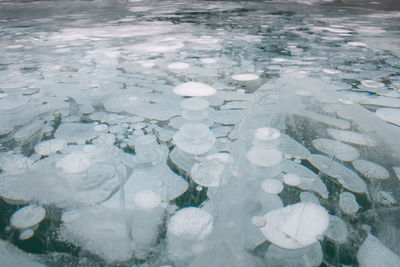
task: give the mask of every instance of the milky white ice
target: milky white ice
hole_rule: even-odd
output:
[[[353,161],[353,165],[355,169],[359,171],[362,175],[368,178],[373,178],[378,180],[382,180],[390,178],[390,174],[388,170],[387,170],[383,167],[375,163],[366,160],[360,159]]]
[[[206,84],[198,82],[187,82],[177,86],[173,89],[174,93],[182,96],[201,97],[208,96],[212,95],[216,93],[216,90],[212,87]]]
[[[153,209],[157,207],[161,204],[161,201],[160,196],[152,191],[146,190],[142,191],[140,191],[134,195],[133,199],[133,203],[136,208],[144,210],[148,210]]]
[[[283,185],[282,181],[278,180],[279,179],[267,178],[261,184],[261,188],[262,188],[264,192],[272,194],[278,194],[282,191],[284,186]]]
[[[181,62],[176,62],[172,63],[167,66],[169,69],[176,70],[183,70],[189,68],[190,66],[189,64]]]
[[[238,75],[234,75],[233,74],[232,79],[239,81],[251,81],[259,79],[259,76],[254,74],[236,74]]]
[[[275,149],[270,149],[266,150],[258,147],[253,146],[248,152],[246,155],[248,160],[252,163],[257,166],[264,167],[269,167],[274,166],[280,163],[283,158],[282,154],[279,150]]]
[[[168,227],[168,233],[177,236],[190,240],[200,240],[204,238],[212,231],[213,225],[213,216],[209,213],[199,208],[192,207],[188,207],[180,210],[171,218]]]
[[[359,206],[354,195],[355,194],[353,194],[349,192],[342,192],[339,196],[339,206],[344,213],[350,215],[356,214],[359,209]]]
[[[361,267],[366,267],[387,266],[400,266],[400,257],[391,250],[384,245],[375,235],[369,234],[360,247],[357,253],[357,259]]]
[[[30,205],[22,208],[16,211],[11,217],[10,222],[11,226],[17,229],[23,229],[31,227],[38,224],[39,223],[45,218],[46,213],[45,209],[41,206],[37,205]]]
[[[392,123],[400,126],[400,109],[390,108],[378,108],[375,114],[382,119],[390,123]]]
[[[297,249],[306,247],[318,241],[318,239],[322,237],[329,224],[329,214],[323,207],[312,203],[301,203],[303,202],[292,205],[269,212],[264,216],[266,220],[266,225],[260,229],[266,238],[272,243],[280,247],[290,249]]]
[[[63,139],[53,139],[49,140],[43,141],[37,144],[34,148],[35,152],[39,154],[40,155],[48,155],[54,152],[56,152],[62,150],[66,145],[66,141]]]

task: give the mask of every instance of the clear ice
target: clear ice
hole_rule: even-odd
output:
[[[171,267],[352,266],[400,266],[400,120],[400,46],[399,42],[400,8],[395,0],[369,1],[324,1],[314,0],[230,1],[150,0],[114,1],[108,0],[80,1],[6,1],[0,1],[0,264],[9,267],[40,266]]]

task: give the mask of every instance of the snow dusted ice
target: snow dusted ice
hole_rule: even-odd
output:
[[[384,12],[384,3],[360,3],[353,1],[157,1],[62,1],[1,1],[0,6],[0,167],[1,224],[0,261],[8,266],[122,266],[137,267],[158,266],[189,267],[328,266],[398,266],[400,251],[399,187],[400,183],[400,136],[399,119],[400,101],[398,13],[395,8]]]

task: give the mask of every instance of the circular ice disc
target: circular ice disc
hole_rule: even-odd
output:
[[[168,225],[168,233],[177,236],[190,240],[200,240],[207,236],[211,232],[212,228],[213,220],[213,216],[209,213],[199,208],[191,207],[180,209],[173,217],[172,217]]]
[[[251,81],[259,79],[259,76],[254,74],[236,74],[238,75],[233,75],[232,78],[233,80],[240,81]]]
[[[17,229],[23,229],[31,227],[41,222],[45,217],[46,213],[45,209],[41,206],[37,205],[30,205],[22,208],[16,211],[11,217],[10,222],[11,226]]]
[[[174,93],[179,95],[197,97],[208,96],[212,95],[216,93],[216,89],[206,84],[198,82],[186,82],[175,87],[173,90]]]

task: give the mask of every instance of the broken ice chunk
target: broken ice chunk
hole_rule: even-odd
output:
[[[356,214],[359,209],[359,206],[354,195],[355,194],[353,194],[349,192],[344,192],[340,194],[339,199],[339,206],[344,213],[350,215]]]
[[[362,175],[368,178],[373,178],[378,180],[382,180],[387,179],[390,177],[390,173],[383,167],[375,163],[366,160],[360,159],[353,161],[353,165],[355,169],[359,171]]]
[[[265,226],[260,229],[264,235],[272,243],[282,248],[291,249],[296,249],[303,248],[317,242],[318,238],[325,232],[329,224],[329,216],[327,211],[321,206],[311,203],[301,203],[303,202],[268,212],[265,216],[267,222]]]
[[[400,266],[400,257],[391,250],[384,245],[378,238],[371,234],[369,234],[360,247],[357,253],[357,259],[361,267],[366,267],[387,266]]]
[[[333,129],[331,128],[327,130],[328,134],[333,138],[337,140],[343,141],[343,142],[355,144],[367,146],[376,146],[377,142],[369,136],[365,134],[361,133],[343,130]]]
[[[315,148],[324,153],[337,159],[344,161],[352,161],[358,158],[359,154],[358,150],[349,145],[333,140],[325,138],[318,138],[312,141],[312,142]]]
[[[30,205],[22,208],[18,210],[11,216],[10,221],[11,226],[17,229],[24,229],[29,228],[41,222],[45,217],[46,213],[45,209],[41,206],[37,205]]]

